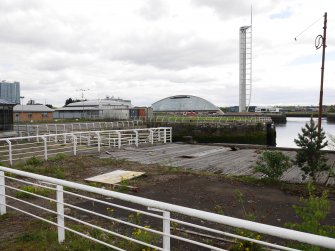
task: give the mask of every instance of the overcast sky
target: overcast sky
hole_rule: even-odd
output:
[[[238,105],[239,64],[238,60],[239,26],[250,25],[250,6],[252,1],[253,9],[253,90],[251,105],[291,104],[300,105],[317,105],[319,96],[321,59],[322,49],[316,50],[314,46],[314,38],[323,32],[323,13],[328,11],[328,20],[324,91],[324,104],[335,104],[335,0],[145,0],[0,0],[0,80],[19,81],[21,85],[21,95],[25,96],[24,102],[31,98],[39,102],[62,106],[67,98],[81,98],[80,89],[85,89],[84,96],[89,99],[103,98],[107,95],[132,100],[133,105],[147,106],[158,100],[172,95],[185,94],[200,96],[219,106]],[[293,38],[318,19],[316,23],[295,41]]]

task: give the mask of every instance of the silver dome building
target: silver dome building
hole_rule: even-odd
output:
[[[192,113],[204,115],[208,114],[212,114],[219,115],[223,113],[219,108],[210,102],[202,98],[196,96],[188,95],[177,95],[175,96],[167,97],[152,104],[153,112],[156,114],[165,114],[163,113],[172,114],[183,114]]]

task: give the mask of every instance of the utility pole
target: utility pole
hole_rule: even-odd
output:
[[[315,45],[316,49],[318,49],[322,47],[322,58],[321,75],[320,94],[319,99],[319,103],[318,122],[318,135],[320,139],[321,127],[322,112],[323,104],[323,89],[324,75],[325,55],[325,50],[327,46],[326,43],[326,39],[327,19],[327,12],[325,12],[324,16],[324,20],[323,35],[318,35],[315,40]]]
[[[81,91],[81,97],[82,105],[82,109],[81,118],[82,118],[86,117],[84,115],[84,93],[85,91],[89,91],[91,89],[80,89],[75,91]]]

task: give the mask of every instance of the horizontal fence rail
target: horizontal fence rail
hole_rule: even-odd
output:
[[[236,123],[243,124],[248,124],[267,123],[271,123],[272,121],[271,117],[253,116],[214,116],[210,117],[196,116],[195,117],[189,116],[154,116],[156,117],[151,117],[147,120],[150,122],[157,122],[178,123],[191,123],[198,124],[205,123],[226,124]]]
[[[60,124],[62,123],[52,124],[34,124],[32,125],[28,124],[24,125],[16,124],[13,129],[14,131],[18,132],[19,136],[36,136],[46,134],[51,134],[70,133],[80,131],[95,131],[110,130],[132,128],[137,128],[143,126],[144,124],[142,120],[132,120],[128,121],[124,121],[102,122],[98,122],[76,123],[68,123]]]
[[[169,127],[159,127],[155,128],[117,130],[91,131],[85,131],[57,134],[49,134],[34,136],[29,136],[0,139],[0,162],[5,163],[13,164],[13,162],[30,158],[33,156],[42,158],[46,160],[50,157],[62,153],[73,155],[77,155],[77,153],[91,152],[94,151],[100,152],[104,149],[115,148],[119,148],[126,146],[133,145],[137,147],[141,144],[146,144],[165,143],[172,142],[172,129]]]
[[[53,225],[57,228],[59,243],[65,242],[66,232],[71,232],[116,250],[127,250],[136,245],[142,249],[149,248],[156,250],[227,250],[229,245],[241,243],[246,241],[266,247],[271,250],[298,250],[285,245],[291,241],[295,241],[331,249],[335,249],[335,239],[240,219],[148,199],[72,182],[48,177],[0,166],[0,215],[6,214],[8,209],[15,210]],[[241,234],[236,228],[254,232],[270,237],[271,241],[265,241],[266,238],[250,237]],[[23,188],[27,184],[38,189],[46,189],[50,191],[47,195],[42,195]],[[18,197],[17,193],[24,193],[30,196],[28,200],[23,196]],[[96,233],[93,238],[88,229],[98,231],[101,235]],[[73,227],[78,225],[85,226],[85,230]],[[84,213],[86,217],[79,217]],[[53,221],[50,215],[55,216]],[[46,200],[52,203],[45,203]],[[130,214],[128,218],[124,216]]]

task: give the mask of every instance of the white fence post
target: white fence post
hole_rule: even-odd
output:
[[[63,192],[63,186],[59,185],[57,185],[57,193],[56,197],[57,203],[57,212],[58,238],[58,242],[61,243],[65,240],[65,236],[64,221],[64,206],[63,201],[64,203]]]
[[[154,133],[152,129],[149,129],[150,133],[149,137],[149,141],[152,145],[154,142]]]
[[[37,124],[36,129],[37,142],[39,142],[39,136],[38,138],[39,134],[39,127]]]
[[[98,148],[98,152],[102,151],[101,150],[101,137],[99,132],[95,132],[97,136]]]
[[[121,138],[121,134],[118,130],[117,132],[118,138],[118,148],[121,149],[121,143],[122,145]]]
[[[73,134],[72,133],[73,141],[73,153],[76,157],[77,153],[77,137]]]
[[[170,212],[154,208],[148,207],[148,210],[159,212],[163,213],[163,250],[168,251],[170,251],[171,247],[170,242]]]
[[[135,137],[135,143],[136,147],[138,147],[139,141],[139,135],[137,130],[134,130],[136,136]]]
[[[44,143],[44,159],[47,160],[48,158],[47,143],[47,139],[43,136],[41,136],[42,139]]]
[[[12,153],[12,145],[9,139],[6,139],[6,141],[8,144],[8,148],[9,162],[11,166],[13,164]]]
[[[5,188],[5,173],[2,171],[0,171],[0,215],[2,215],[6,214],[6,205]]]
[[[164,143],[168,142],[167,141],[167,135],[166,130],[168,129],[164,128]]]
[[[163,223],[163,234],[164,232],[163,241],[163,249],[166,250],[170,250],[170,217],[170,212],[164,211],[163,212],[163,218],[164,216]]]

